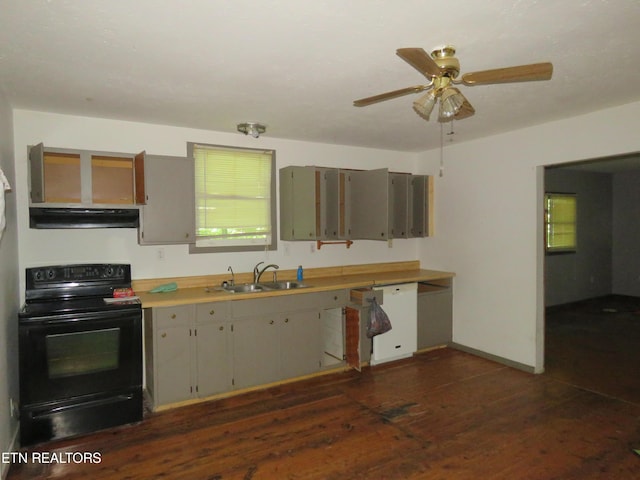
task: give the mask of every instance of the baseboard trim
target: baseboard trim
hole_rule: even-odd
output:
[[[502,364],[528,373],[535,374],[535,368],[532,366],[524,364],[479,350],[453,342],[451,342],[448,347],[455,349],[478,356],[479,357],[494,361]]]
[[[17,424],[14,432],[12,440],[6,451],[11,452],[16,452],[20,449],[18,448],[19,430],[19,424]],[[8,474],[11,464],[9,463],[0,463],[0,478],[3,480],[7,479]]]

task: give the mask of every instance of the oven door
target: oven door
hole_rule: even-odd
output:
[[[30,405],[142,386],[141,309],[121,309],[72,315],[68,314],[21,321],[19,328],[20,356],[20,378],[21,404]]]

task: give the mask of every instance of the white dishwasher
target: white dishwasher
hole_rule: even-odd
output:
[[[417,283],[409,283],[405,284],[389,285],[378,289],[383,290],[383,302],[381,306],[389,318],[392,329],[386,333],[373,337],[373,350],[370,364],[374,365],[411,356],[417,349]]]

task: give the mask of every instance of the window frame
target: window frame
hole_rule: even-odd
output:
[[[558,192],[545,192],[544,197],[544,238],[545,252],[547,255],[570,254],[574,254],[577,252],[578,242],[578,197],[576,193]],[[566,247],[555,247],[549,245],[549,225],[555,222],[550,222],[550,213],[548,207],[548,202],[550,197],[568,197],[574,199],[575,213],[572,224],[574,229],[575,239],[572,246]]]
[[[270,244],[265,244],[225,246],[197,246],[195,242],[197,229],[197,224],[196,220],[197,212],[197,200],[195,197],[195,172],[194,175],[194,188],[193,193],[196,203],[192,213],[194,216],[194,242],[189,244],[189,254],[210,253],[247,252],[277,250],[278,229],[277,208],[276,164],[276,151],[272,149],[256,148],[250,148],[216,144],[210,144],[202,142],[187,142],[187,156],[195,162],[194,149],[196,145],[226,150],[262,152],[269,153],[271,157],[270,192],[270,206],[271,240]]]

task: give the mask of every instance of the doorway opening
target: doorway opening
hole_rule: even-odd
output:
[[[544,259],[544,303],[545,311],[544,358],[545,374],[562,381],[607,395],[640,404],[640,355],[637,347],[640,343],[640,217],[637,213],[640,209],[640,152],[626,155],[544,167],[544,192],[575,194],[577,201],[577,238],[575,250],[558,253],[546,252]]]

